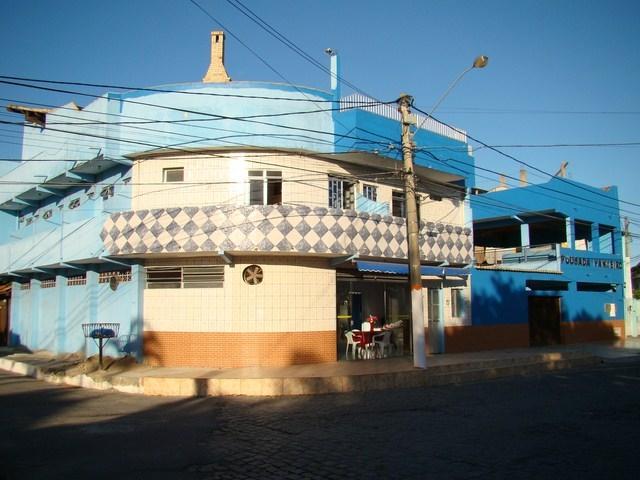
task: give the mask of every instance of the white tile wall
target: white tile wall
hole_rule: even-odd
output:
[[[158,158],[137,161],[134,168],[133,189],[133,210],[145,209],[226,204],[233,205],[243,205],[248,203],[247,171],[252,169],[261,170],[279,170],[283,172],[283,198],[285,204],[328,207],[327,174],[367,175],[368,180],[360,183],[357,190],[362,192],[362,183],[378,186],[378,201],[391,205],[392,189],[402,189],[401,181],[396,176],[381,174],[380,179],[370,176],[371,171],[361,168],[301,155],[263,152],[221,152],[214,155],[193,155],[188,157]],[[421,207],[421,219],[426,221],[441,222],[464,226],[464,208],[461,201],[444,198],[440,201],[431,200],[424,195]],[[183,166],[185,170],[185,179],[183,183],[162,183],[162,169]]]
[[[234,267],[226,266],[224,289],[146,289],[144,295],[144,327],[150,331],[261,332],[327,331],[335,330],[335,270],[329,268],[326,260],[285,256],[238,258]],[[260,265],[264,272],[264,280],[259,286],[246,285],[241,276],[245,267],[254,263]],[[190,258],[186,259],[173,259],[167,262],[155,260],[153,264],[188,264],[213,264],[211,259]]]

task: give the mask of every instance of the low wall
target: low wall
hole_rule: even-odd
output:
[[[231,368],[254,366],[285,366],[297,364],[317,363],[336,361],[336,340],[334,331],[304,332],[266,332],[262,333],[248,332],[237,333],[227,332],[165,332],[153,331],[144,333],[144,355],[145,363],[152,366]]]

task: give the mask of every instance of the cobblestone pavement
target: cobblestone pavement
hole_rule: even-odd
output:
[[[21,377],[0,374],[0,419],[3,427],[0,442],[0,479],[25,478],[194,478],[325,478],[329,479],[358,478],[637,478],[640,458],[636,451],[640,435],[640,362],[611,364],[589,369],[456,386],[309,397],[175,399],[143,397],[54,386]]]

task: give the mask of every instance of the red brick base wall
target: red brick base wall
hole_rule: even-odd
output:
[[[284,366],[296,364],[315,363],[336,361],[336,339],[334,331],[306,332],[264,333],[152,332],[144,333],[144,351],[145,363],[152,366],[178,366],[191,367],[234,368],[250,366]]]
[[[514,325],[467,326],[459,326],[445,327],[445,353],[454,353],[511,348],[525,348],[529,346],[529,329],[528,324],[518,324]]]
[[[445,353],[451,353],[512,348],[525,348],[529,346],[529,324],[517,324],[515,325],[466,326],[445,327]],[[563,344],[605,341],[611,341],[625,337],[625,329],[624,320],[612,320],[614,321],[582,322],[561,322],[561,338]],[[620,337],[615,334],[616,329],[620,333]]]
[[[610,320],[612,321],[584,322],[561,322],[561,332],[563,344],[577,343],[601,341],[612,341],[621,338],[625,338],[625,324],[624,320]],[[621,335],[616,335],[616,329]]]

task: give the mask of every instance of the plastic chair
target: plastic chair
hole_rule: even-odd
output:
[[[374,347],[377,352],[379,352],[380,356],[384,358],[384,357],[391,356],[393,345],[390,340],[391,340],[391,331],[387,331],[375,335],[373,339],[374,343]]]
[[[371,323],[366,321],[362,323],[362,330],[363,340],[360,344],[360,354],[361,358],[367,358],[365,359],[373,358],[374,354],[374,346],[372,332]]]
[[[356,338],[354,336],[354,331],[346,331],[344,334],[346,338],[347,342],[345,354],[345,360],[348,356],[349,348],[351,347],[352,354],[352,358],[355,359],[360,345]]]

